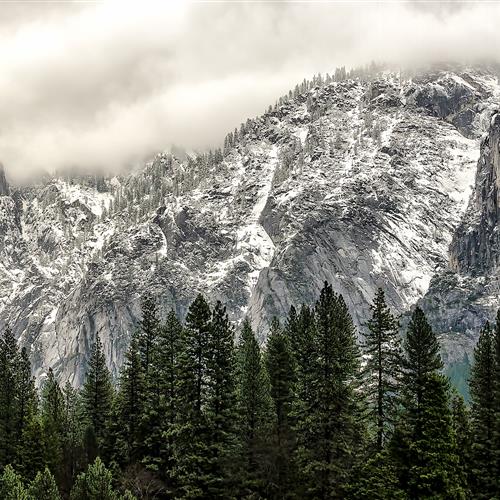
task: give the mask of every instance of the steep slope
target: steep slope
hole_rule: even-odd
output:
[[[496,112],[492,118],[488,134],[483,138],[473,194],[470,200],[465,216],[455,232],[450,249],[450,259],[449,266],[432,280],[429,291],[422,300],[422,305],[431,318],[433,324],[441,334],[441,341],[444,347],[444,355],[451,374],[457,384],[464,387],[471,360],[471,354],[476,341],[478,331],[487,320],[493,321],[497,310],[500,305],[500,133],[500,115]]]
[[[344,295],[359,325],[366,319],[367,308],[377,286],[385,286],[391,305],[402,314],[427,293],[431,280],[447,269],[450,243],[461,224],[474,181],[479,153],[479,137],[488,130],[500,92],[496,73],[482,68],[425,72],[408,79],[388,72],[369,79],[361,78],[302,86],[263,116],[249,121],[227,140],[224,153],[181,160],[161,154],[139,173],[86,186],[79,180],[56,179],[37,187],[6,191],[0,198],[0,223],[2,227],[0,275],[0,325],[9,323],[21,341],[31,347],[36,374],[43,375],[50,365],[65,379],[81,384],[89,348],[97,331],[103,340],[110,367],[117,374],[127,343],[139,316],[140,297],[148,292],[159,296],[163,313],[173,307],[181,316],[198,291],[225,302],[234,321],[248,314],[263,339],[271,316],[283,317],[291,305],[314,300],[325,279]]]

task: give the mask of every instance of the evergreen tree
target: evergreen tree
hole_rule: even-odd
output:
[[[70,500],[118,500],[119,497],[113,488],[112,484],[113,480],[111,472],[105,466],[98,456],[93,464],[89,465],[86,471],[79,474],[71,491]]]
[[[54,477],[47,467],[42,471],[44,472],[39,471],[34,479],[30,484],[28,490],[28,496],[35,500],[62,500]]]
[[[6,329],[0,339],[0,467],[5,465],[14,463],[16,458],[18,431],[18,408],[17,404],[18,390],[18,377],[19,355],[16,341],[10,329]]]
[[[378,452],[382,451],[388,433],[390,433],[395,421],[397,406],[398,384],[400,372],[401,349],[398,328],[398,323],[386,305],[384,291],[379,287],[371,306],[372,316],[368,323],[368,330],[365,337],[364,352],[366,357],[365,374],[366,378],[365,385],[370,419],[374,426],[376,434],[376,446]]]
[[[24,478],[28,479],[32,479],[38,471],[43,469],[46,463],[48,452],[47,440],[45,439],[43,426],[39,415],[34,415],[27,423],[24,428],[20,446],[18,452],[17,468]]]
[[[452,399],[451,404],[453,429],[456,447],[455,452],[458,457],[459,463],[459,474],[464,480],[464,484],[467,485],[466,492],[467,499],[471,496],[468,490],[468,485],[471,479],[470,470],[472,459],[472,441],[469,411],[461,395],[455,394]]]
[[[166,480],[171,491],[174,487],[173,480],[170,472],[174,466],[173,457],[173,448],[174,444],[172,438],[174,430],[177,410],[178,392],[177,380],[179,375],[179,360],[183,345],[183,328],[174,311],[170,311],[159,332],[158,343],[158,355],[157,359],[160,384],[161,398],[160,410],[161,414],[160,437],[160,447],[159,451],[160,461],[160,476]]]
[[[123,449],[118,445],[116,452],[122,453],[123,457],[118,457],[118,461],[122,463],[128,463],[136,461],[140,459],[139,452],[143,447],[141,431],[141,419],[143,415],[145,392],[144,374],[142,366],[138,343],[136,338],[132,338],[121,373],[118,397],[118,418],[120,425],[119,430],[123,440],[121,443]]]
[[[83,438],[84,429],[82,423],[82,409],[79,403],[79,395],[68,380],[63,389],[64,411],[64,421],[62,438],[63,450],[63,461],[64,465],[62,477],[63,477],[61,488],[64,494],[69,493],[78,470],[80,470],[84,461]]]
[[[21,476],[15,472],[11,465],[7,465],[3,470],[3,472],[0,478],[0,498],[3,500],[31,500],[29,497],[23,484]]]
[[[500,497],[500,308],[497,313],[496,320],[494,337],[495,351],[494,397],[495,401],[495,416],[494,439],[494,447],[496,451],[496,470],[495,474],[497,479],[496,484],[496,495]]]
[[[238,388],[239,436],[241,443],[242,464],[241,469],[242,495],[258,494],[263,495],[263,478],[264,474],[263,467],[268,449],[268,444],[266,440],[269,434],[269,424],[271,405],[269,381],[262,358],[259,346],[248,319],[244,319],[240,343],[238,347]]]
[[[408,497],[414,499],[465,499],[465,478],[461,474],[453,430],[449,400],[449,381],[443,374],[433,373],[425,376],[423,389],[421,395],[419,419],[416,423],[410,444],[409,454]]]
[[[231,488],[228,471],[233,466],[236,455],[236,445],[235,426],[237,417],[236,405],[235,363],[234,332],[227,315],[226,308],[218,300],[212,312],[210,327],[210,333],[207,344],[207,403],[206,407],[209,429],[210,461],[211,459],[210,481],[208,487],[208,495],[215,498],[227,495]]]
[[[273,456],[272,465],[273,469],[271,478],[272,488],[271,495],[275,498],[286,498],[290,495],[294,474],[293,459],[294,439],[292,429],[292,415],[293,391],[295,377],[292,353],[288,340],[275,317],[272,323],[266,351],[266,364],[270,385],[270,394],[272,399],[273,419],[272,452]]]
[[[102,344],[98,334],[97,335],[92,350],[87,373],[81,392],[84,414],[88,422],[88,427],[86,431],[86,447],[91,456],[96,452],[103,443],[105,437],[106,423],[111,411],[113,398],[113,389],[110,374],[106,364]],[[94,446],[98,449],[93,450]]]
[[[495,460],[496,452],[494,441],[495,429],[495,389],[494,385],[495,357],[494,335],[491,326],[487,323],[481,332],[474,353],[474,362],[471,373],[470,388],[472,407],[471,411],[473,440],[472,451],[472,488],[474,495],[478,498],[492,498],[495,494],[497,477]]]
[[[17,376],[17,432],[17,441],[19,442],[23,433],[24,428],[33,417],[37,408],[37,397],[35,387],[34,379],[31,372],[31,364],[29,360],[26,348],[22,347],[19,358],[18,357]]]
[[[362,428],[359,417],[359,401],[355,392],[356,380],[359,375],[359,355],[356,343],[356,334],[351,317],[342,296],[335,294],[331,286],[325,283],[315,307],[315,324],[314,353],[309,360],[314,370],[314,377],[310,384],[312,401],[316,403],[311,409],[297,424],[299,439],[298,455],[305,481],[305,496],[324,499],[329,498],[343,498],[349,478],[349,472],[355,464],[355,460],[362,442]]]
[[[188,310],[183,335],[183,346],[179,362],[178,389],[176,424],[171,433],[171,438],[174,444],[173,453],[175,464],[172,471],[178,490],[175,495],[179,498],[199,498],[207,495],[209,479],[208,472],[210,461],[208,426],[205,410],[207,399],[207,383],[208,345],[211,328],[211,309],[202,295],[198,295]]]
[[[411,499],[438,498],[464,498],[464,478],[461,476],[452,424],[449,396],[449,382],[440,372],[442,365],[437,338],[428,323],[422,310],[417,307],[411,318],[404,347],[403,367],[404,371],[403,376],[404,388],[402,400],[402,412],[399,423],[391,444],[391,450],[397,464],[401,486]]]
[[[369,457],[366,462],[362,464],[360,468],[356,469],[354,479],[349,486],[346,497],[350,500],[385,500],[389,499],[394,500],[404,500],[408,498],[406,494],[400,487],[396,468],[389,453],[385,449],[372,457]]]
[[[43,432],[45,440],[46,461],[51,471],[60,471],[63,458],[63,444],[62,439],[65,427],[65,422],[64,415],[65,411],[63,394],[51,368],[50,369],[42,390],[41,409],[41,415],[43,427]]]

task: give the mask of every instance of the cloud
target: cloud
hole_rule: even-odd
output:
[[[494,3],[376,3],[364,2],[314,3],[252,3],[122,2],[54,4],[42,9],[38,4],[6,4],[0,6],[0,156],[11,177],[22,178],[41,168],[51,171],[69,166],[117,168],[136,163],[173,144],[192,149],[220,146],[225,134],[247,118],[259,114],[302,79],[318,72],[326,73],[341,65],[354,66],[374,60],[421,63],[436,59],[464,61],[498,57],[500,6]]]

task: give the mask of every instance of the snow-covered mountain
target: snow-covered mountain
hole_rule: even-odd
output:
[[[42,376],[50,366],[77,385],[81,382],[92,342],[97,331],[103,340],[110,367],[116,375],[131,334],[140,315],[140,297],[147,292],[159,296],[163,313],[173,307],[182,316],[198,291],[225,302],[235,322],[248,315],[263,340],[272,316],[284,317],[291,305],[314,301],[325,279],[343,294],[359,326],[367,319],[369,304],[378,285],[385,288],[391,307],[403,314],[420,300],[442,336],[450,369],[470,354],[477,327],[499,307],[499,201],[500,87],[496,68],[436,69],[405,75],[388,71],[369,77],[315,79],[312,84],[303,83],[262,116],[249,121],[226,139],[224,151],[181,160],[167,154],[159,155],[140,172],[113,179],[56,178],[29,188],[9,187],[0,168],[0,328],[8,323],[22,343],[30,346],[36,374]]]

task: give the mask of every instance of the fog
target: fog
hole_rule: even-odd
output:
[[[339,66],[353,67],[375,60],[407,65],[441,60],[468,61],[498,58],[500,7],[496,2],[445,3],[433,2],[300,2],[296,3],[262,2],[235,3],[225,2],[122,2],[88,3],[20,3],[0,4],[0,159],[12,181],[25,179],[42,170],[53,171],[69,167],[117,169],[139,163],[156,152],[174,145],[196,150],[219,146],[227,132],[248,118],[259,114],[302,79],[319,72],[324,74]]]

